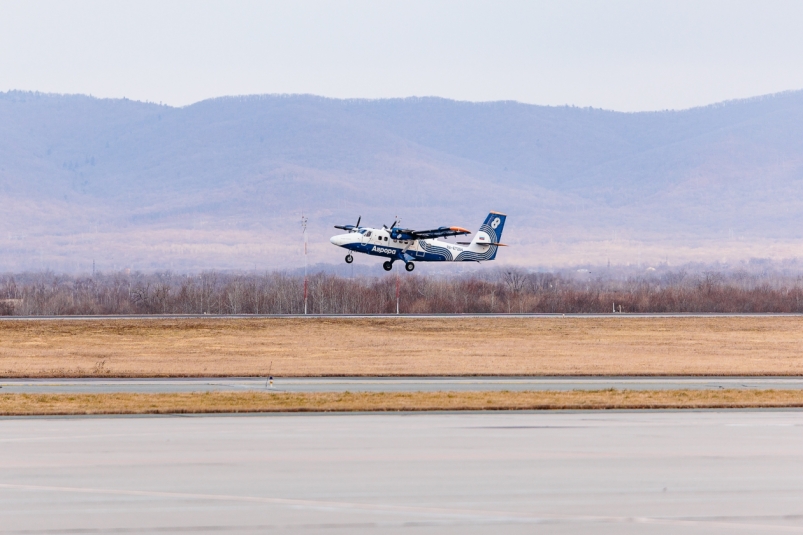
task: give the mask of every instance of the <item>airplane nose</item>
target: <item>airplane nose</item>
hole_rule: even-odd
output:
[[[348,235],[346,234],[342,234],[340,235],[336,235],[330,238],[330,242],[335,245],[338,246],[343,246],[346,242],[347,244],[347,239]]]

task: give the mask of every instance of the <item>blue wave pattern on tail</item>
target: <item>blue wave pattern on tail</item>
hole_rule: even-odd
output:
[[[506,215],[493,212],[490,212],[480,229],[483,230],[489,234],[493,242],[498,243],[500,242],[506,219]]]
[[[494,245],[490,245],[485,252],[481,253],[466,251],[461,252],[457,257],[455,261],[468,261],[477,262],[482,261],[493,260],[496,254],[498,247]]]
[[[441,256],[443,261],[452,261],[453,257],[452,253],[448,249],[430,244],[422,240],[420,243],[422,247],[426,252],[427,254]]]
[[[489,213],[479,230],[486,233],[489,237],[492,243],[499,243],[501,239],[502,233],[506,219],[506,215],[493,212]],[[481,253],[466,251],[462,252],[457,256],[456,261],[486,261],[495,259],[496,254],[498,250],[498,246],[490,245],[487,250]]]

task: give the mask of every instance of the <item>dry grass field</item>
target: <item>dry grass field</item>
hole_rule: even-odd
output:
[[[636,318],[616,316],[609,318],[452,318],[298,319],[264,318],[246,319],[24,320],[0,321],[0,377],[84,377],[265,376],[272,362],[272,373],[277,376],[506,375],[803,375],[803,317]]]
[[[271,412],[311,412],[471,410],[639,409],[761,408],[803,407],[803,390],[697,390],[652,391],[602,390],[598,391],[540,392],[476,392],[308,393],[232,392],[152,394],[0,394],[0,415],[140,414]]]

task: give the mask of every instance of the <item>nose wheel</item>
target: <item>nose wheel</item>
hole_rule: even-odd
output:
[[[409,261],[405,263],[405,267],[406,271],[411,272],[415,269],[415,265],[413,262]]]
[[[345,260],[347,264],[351,264],[353,261],[354,260],[352,255],[350,254],[348,254],[345,258]]]
[[[393,265],[391,261],[387,261],[383,263],[383,267],[385,271],[391,271]]]

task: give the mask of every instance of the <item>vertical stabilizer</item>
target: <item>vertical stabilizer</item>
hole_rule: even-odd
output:
[[[494,243],[501,243],[502,233],[505,224],[506,216],[507,215],[495,212],[490,212],[480,229],[488,233]]]
[[[475,260],[493,260],[495,257],[501,238],[506,218],[505,214],[494,212],[490,212],[473,238],[468,250],[479,255],[466,255],[466,259]],[[474,258],[478,256],[482,258]]]
[[[476,243],[480,244],[485,243],[500,243],[503,229],[505,224],[506,216],[507,215],[495,212],[488,213],[488,215],[475,236],[472,241],[472,245]]]

